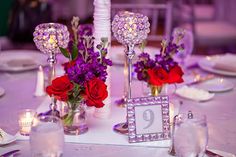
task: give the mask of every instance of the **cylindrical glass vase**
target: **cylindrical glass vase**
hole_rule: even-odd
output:
[[[82,102],[78,105],[68,105],[68,109],[66,114],[62,118],[64,126],[64,133],[68,135],[79,135],[87,132],[88,130],[87,120],[86,111],[86,106]],[[79,106],[75,108],[76,109],[71,108],[71,106]]]

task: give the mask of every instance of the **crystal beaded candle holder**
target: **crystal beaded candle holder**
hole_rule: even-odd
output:
[[[135,45],[140,43],[147,38],[147,35],[150,31],[150,24],[148,20],[148,17],[143,15],[139,13],[135,13],[127,11],[122,11],[115,15],[115,16],[112,22],[112,30],[115,37],[118,41],[119,42],[125,45]]]
[[[49,79],[49,84],[51,84],[51,81],[54,79],[55,75],[55,68],[56,58],[56,54],[60,52],[60,47],[65,48],[67,47],[69,40],[69,32],[66,26],[58,23],[45,23],[38,25],[35,29],[35,30],[33,34],[34,38],[33,39],[36,45],[36,46],[41,52],[49,54],[48,61],[50,65]]]
[[[45,23],[38,25],[35,29],[34,34],[33,32],[34,39],[33,39],[36,45],[36,46],[41,52],[46,53],[58,53],[60,52],[59,47],[66,48],[68,44],[69,40],[69,34],[68,30],[66,26],[58,23]]]
[[[147,35],[150,31],[150,24],[148,20],[148,17],[143,15],[139,13],[135,13],[126,11],[122,11],[115,15],[115,16],[112,22],[112,29],[114,36],[118,41],[119,42],[126,46],[126,52],[125,50],[127,61],[128,71],[127,80],[128,84],[127,85],[127,100],[131,99],[131,89],[132,75],[131,77],[132,69],[132,58],[133,58],[135,54],[134,50],[134,46],[140,43],[147,38]],[[114,126],[114,131],[115,131],[122,134],[127,134],[128,132],[128,127],[127,122],[123,123],[120,123]]]

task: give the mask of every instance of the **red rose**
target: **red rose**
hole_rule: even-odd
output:
[[[183,72],[181,68],[177,65],[175,66],[174,67],[170,69],[169,76],[168,84],[169,83],[182,83],[183,82],[183,78],[182,77],[184,73]]]
[[[149,84],[157,86],[161,86],[166,83],[168,82],[168,76],[169,76],[167,72],[162,68],[156,68],[158,69],[152,68],[154,69],[148,69],[147,73],[148,73],[149,78],[148,83],[149,81]]]
[[[104,103],[102,101],[106,99],[108,95],[107,88],[106,84],[101,80],[97,78],[94,78],[86,83],[85,88],[85,96],[86,102],[88,106],[95,106],[96,108],[100,108],[104,106]]]
[[[63,75],[65,76],[58,77],[53,80],[51,85],[46,87],[46,91],[51,97],[52,95],[57,99],[63,101],[67,101],[68,99],[68,92],[70,92],[73,88],[74,87],[73,83],[71,83],[67,75]]]

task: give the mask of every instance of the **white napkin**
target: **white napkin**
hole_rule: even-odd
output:
[[[214,97],[214,93],[210,93],[207,91],[193,87],[184,86],[180,88],[179,87],[176,91],[176,94],[180,96],[181,97],[197,101],[206,101]]]
[[[12,142],[16,140],[16,137],[7,133],[2,129],[0,127],[0,136],[1,134],[0,139],[0,145],[4,145]]]
[[[216,60],[214,65],[213,68],[220,70],[222,70],[230,72],[236,72],[236,63],[235,65],[236,59],[236,55],[231,54],[228,54],[221,56]]]

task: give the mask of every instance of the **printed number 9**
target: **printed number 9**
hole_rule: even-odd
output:
[[[143,114],[143,119],[148,122],[149,122],[147,126],[142,129],[147,129],[148,128],[153,124],[154,120],[154,112],[150,109],[148,109],[144,111]]]

